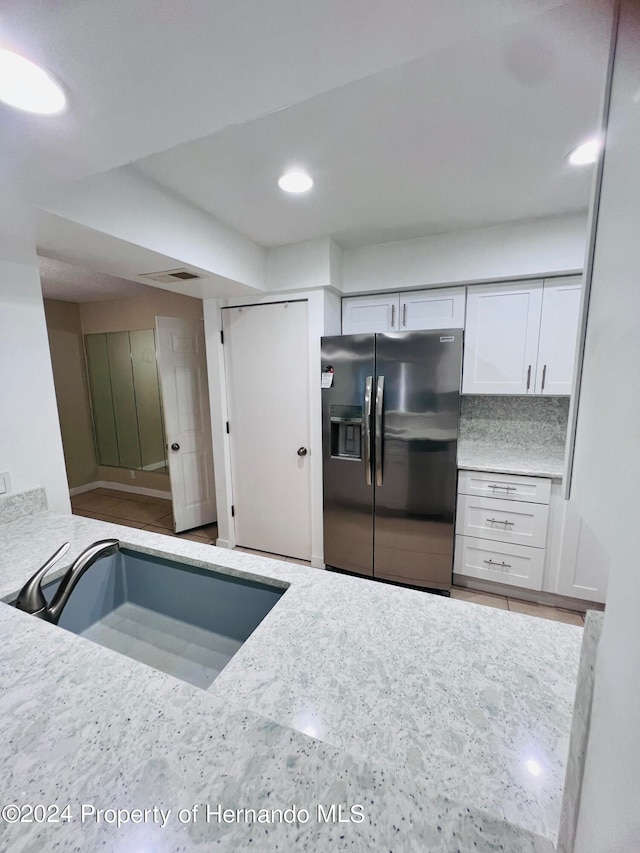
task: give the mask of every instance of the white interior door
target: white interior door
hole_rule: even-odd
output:
[[[309,372],[308,310],[306,300],[223,309],[224,352],[229,416],[229,433],[236,542],[243,547],[309,560],[311,555],[310,523],[309,412]]]
[[[159,371],[163,401],[175,530],[179,532],[216,521],[216,512],[210,415],[203,320],[157,317],[156,322]]]

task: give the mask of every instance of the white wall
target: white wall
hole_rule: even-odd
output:
[[[585,357],[577,427],[571,501],[591,535],[597,540],[610,563],[610,578],[604,626],[598,655],[591,726],[579,816],[575,853],[629,853],[640,850],[640,569],[640,255],[640,105],[637,98],[640,87],[640,6],[633,0],[622,0],[622,14],[615,61],[611,106],[585,346]]]
[[[210,272],[226,280],[235,281],[260,290],[265,289],[266,251],[233,228],[175,195],[129,166],[84,179],[43,199],[39,205],[42,209],[88,228],[175,258],[181,262]],[[154,272],[142,269],[136,272]]]
[[[582,271],[584,260],[587,231],[587,213],[516,222],[497,226],[447,233],[344,250],[342,254],[342,288],[345,295],[372,291],[406,289],[451,284],[563,274]]]
[[[71,512],[43,303],[35,247],[28,239],[18,240],[0,234],[0,471],[9,471],[13,492],[45,486],[50,508],[62,512]]]

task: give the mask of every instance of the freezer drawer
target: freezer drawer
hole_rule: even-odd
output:
[[[456,535],[454,573],[461,575],[512,585],[534,590],[541,590],[542,584],[545,552],[541,549],[498,542],[468,536]]]
[[[548,504],[550,499],[551,480],[546,478],[523,476],[477,471],[461,470],[459,473],[458,492],[469,495],[501,498],[507,500],[514,500]]]
[[[547,527],[549,510],[548,505],[513,501],[493,498],[475,497],[461,494],[458,497],[457,510],[456,532],[460,534],[533,547],[544,548],[546,544]]]

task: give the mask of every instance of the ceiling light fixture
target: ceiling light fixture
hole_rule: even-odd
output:
[[[580,145],[571,151],[568,156],[569,163],[573,165],[588,165],[596,162],[600,153],[602,146],[601,142],[598,138],[594,138]]]
[[[0,49],[0,102],[27,112],[44,115],[57,115],[63,112],[67,105],[67,99],[62,86],[51,77],[46,71],[27,59],[9,50]]]
[[[279,187],[286,192],[295,194],[307,192],[313,185],[313,179],[306,173],[302,171],[296,170],[285,173],[278,180]]]

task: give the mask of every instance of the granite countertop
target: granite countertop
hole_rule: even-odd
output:
[[[512,444],[502,441],[479,440],[464,438],[458,441],[458,469],[490,471],[490,472],[547,477],[561,479],[564,475],[564,466],[565,450],[564,445],[553,444],[539,445],[529,443],[525,444]]]
[[[582,629],[450,599],[78,517],[40,510],[0,525],[0,599],[11,600],[26,578],[64,541],[72,542],[67,562],[92,541],[114,535],[131,548],[236,575],[257,577],[288,589],[207,692],[0,603],[3,638],[0,668],[3,799],[8,803],[70,803],[72,822],[0,825],[0,847],[14,851],[81,849],[129,850],[141,844],[155,851],[208,849],[217,841],[221,849],[414,851],[552,851],[557,836]],[[205,803],[231,808],[307,808],[311,819],[295,823],[207,822],[202,810],[194,820],[181,822],[177,810]],[[102,808],[172,809],[164,828],[150,821],[116,827],[89,816],[80,822],[80,803]],[[362,805],[362,823],[324,823],[317,820],[317,804]]]

